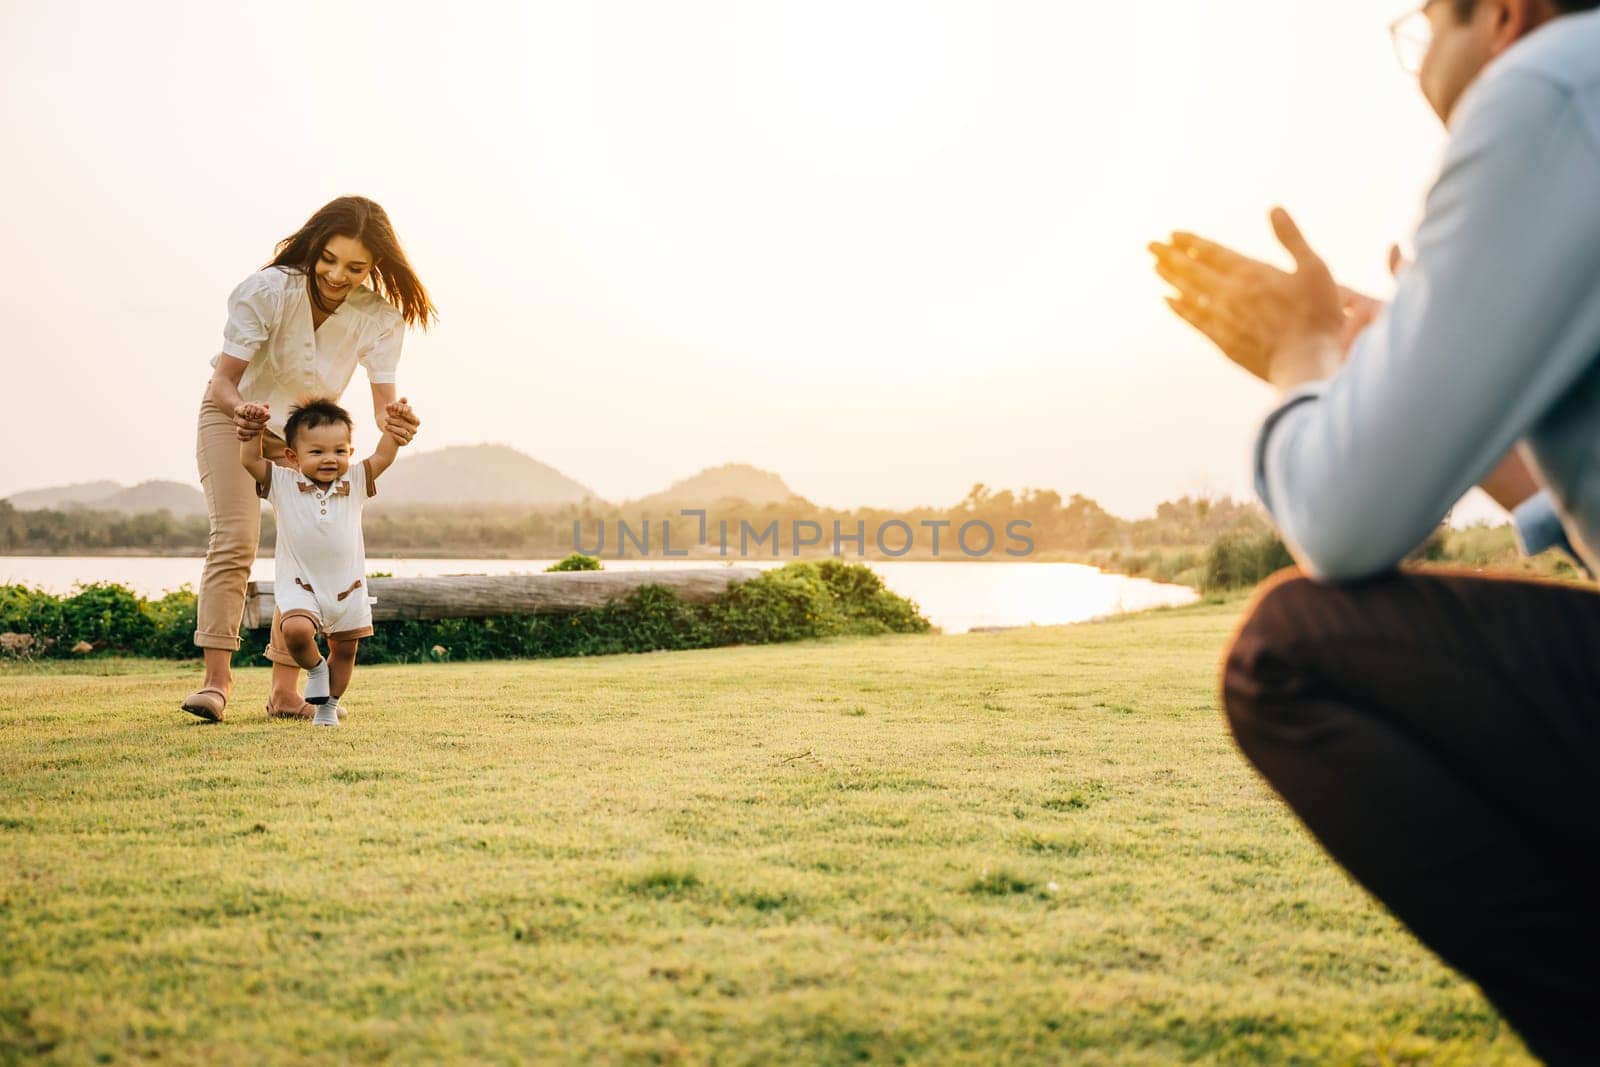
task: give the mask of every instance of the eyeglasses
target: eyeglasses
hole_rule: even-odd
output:
[[[1389,31],[1397,59],[1404,71],[1410,74],[1418,73],[1431,44],[1433,36],[1432,23],[1427,14],[1428,10],[1442,0],[1427,0],[1421,7],[1401,17],[1390,24]]]

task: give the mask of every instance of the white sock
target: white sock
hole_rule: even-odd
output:
[[[307,682],[304,696],[308,703],[319,704],[325,702],[330,694],[329,669],[328,660],[324,656],[316,667],[309,669],[307,673]]]

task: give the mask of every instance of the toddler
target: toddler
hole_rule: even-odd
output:
[[[241,463],[256,481],[258,495],[272,503],[276,517],[274,594],[285,647],[308,673],[305,700],[316,707],[312,725],[338,726],[338,700],[344,695],[353,672],[359,640],[374,633],[366,586],[362,513],[367,499],[376,493],[376,478],[395,461],[400,442],[384,431],[372,456],[352,465],[354,423],[349,413],[330,399],[308,399],[292,409],[285,425],[285,466],[274,464],[262,456],[261,435],[270,413],[267,404],[245,404],[238,413],[259,427],[255,435],[241,437]],[[390,418],[412,413],[404,398],[385,407]],[[329,652],[325,658],[317,644],[317,634],[326,636]]]

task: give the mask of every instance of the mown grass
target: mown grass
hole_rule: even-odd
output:
[[[372,667],[358,671],[347,726],[327,731],[263,718],[264,670],[241,672],[228,724],[208,727],[176,710],[195,672],[180,662],[110,661],[5,668],[0,688],[0,1051],[6,1060],[656,1062],[1465,1064],[1533,1062],[1474,987],[1445,968],[1330,861],[1238,754],[1217,708],[1216,662],[1241,600],[1086,624],[959,636],[895,636],[586,659]]]

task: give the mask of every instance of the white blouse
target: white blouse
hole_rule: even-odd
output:
[[[394,383],[405,330],[402,313],[369,286],[357,286],[319,328],[313,328],[312,307],[304,273],[296,268],[269,267],[249,275],[231,292],[222,350],[209,361],[214,368],[223,354],[249,362],[238,386],[245,401],[270,404],[269,430],[281,437],[290,408],[302,398],[316,396],[339,398],[347,387],[359,362],[372,384]]]

